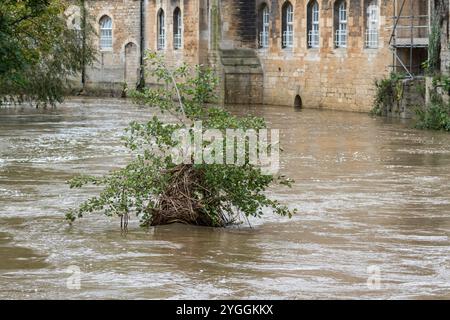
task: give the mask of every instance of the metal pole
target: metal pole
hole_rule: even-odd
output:
[[[389,42],[390,45],[392,41],[396,35],[397,26],[400,19],[400,14],[401,16],[404,7],[405,1],[406,0],[403,0],[402,5],[398,13],[397,12],[397,0],[394,0],[394,4],[395,10],[394,8],[395,13],[394,20],[395,21],[393,29]],[[397,14],[399,15],[397,18]]]
[[[144,1],[146,0],[141,0],[140,3],[140,60],[139,77],[139,81],[137,87],[137,89],[142,90],[145,86],[145,77],[144,66],[145,44],[145,6]]]
[[[390,42],[394,39],[393,61],[392,68],[392,72],[395,73],[397,68],[397,61],[396,57],[397,55],[395,43],[396,35],[395,36],[396,30],[396,25],[397,7],[397,0],[394,0],[393,3],[393,11],[394,15],[393,22],[393,30],[391,36]]]
[[[413,71],[413,54],[414,36],[414,15],[413,10],[414,10],[413,6],[413,2],[412,0],[408,0],[410,1],[410,13],[411,11],[410,26],[411,37],[410,48],[410,72],[412,75]]]
[[[86,34],[86,7],[85,0],[82,0],[81,7],[81,22],[82,42],[82,68],[81,73],[82,91],[84,92],[86,84]]]

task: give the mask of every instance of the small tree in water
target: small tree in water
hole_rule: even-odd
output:
[[[170,123],[164,122],[157,115],[145,123],[134,122],[127,128],[125,137],[126,145],[134,155],[133,159],[125,168],[114,171],[103,177],[81,176],[69,181],[71,188],[78,188],[88,184],[103,186],[103,190],[98,196],[88,199],[78,208],[69,212],[66,217],[72,222],[87,213],[102,211],[108,216],[120,216],[125,228],[130,214],[136,214],[140,219],[142,226],[152,226],[175,223],[182,223],[202,226],[223,227],[251,216],[258,217],[262,216],[264,208],[270,208],[279,215],[291,217],[294,212],[278,202],[267,197],[263,192],[273,183],[291,186],[292,180],[273,174],[265,174],[260,166],[253,164],[251,160],[250,141],[245,140],[243,151],[234,145],[234,160],[240,152],[244,153],[244,163],[234,164],[216,162],[211,164],[195,161],[195,155],[188,154],[183,163],[175,161],[171,151],[178,145],[176,137],[177,133],[184,132],[189,142],[195,133],[192,124],[202,122],[201,134],[210,128],[224,134],[230,129],[245,131],[250,130],[257,131],[267,129],[264,119],[256,117],[237,117],[220,108],[211,106],[206,102],[214,100],[218,80],[209,69],[184,65],[172,71],[165,64],[163,59],[154,53],[148,53],[147,60],[152,75],[162,84],[158,87],[130,93],[136,103],[158,109],[160,113],[171,115],[176,121]],[[214,152],[227,151],[224,142]],[[204,148],[212,147],[213,142],[201,142]],[[262,148],[273,149],[270,145],[258,146],[260,152]]]

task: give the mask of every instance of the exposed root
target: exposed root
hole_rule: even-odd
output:
[[[204,177],[203,172],[194,168],[192,165],[180,165],[168,172],[171,177],[166,191],[159,197],[156,208],[148,208],[148,212],[151,219],[147,224],[151,226],[164,225],[178,223],[201,226],[224,227],[231,223],[233,220],[229,213],[223,207],[220,195],[216,191],[205,188]]]

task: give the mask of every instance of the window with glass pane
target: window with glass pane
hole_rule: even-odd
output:
[[[345,1],[340,1],[338,4],[338,23],[336,31],[336,37],[335,44],[337,48],[343,48],[347,47],[347,7]]]
[[[283,32],[282,47],[285,48],[292,48],[293,46],[293,40],[294,22],[294,18],[293,7],[288,1],[283,7]]]
[[[264,4],[260,12],[260,20],[261,18],[260,24],[259,45],[262,48],[267,48],[269,45],[269,27],[270,19],[269,10],[266,4]]]
[[[309,3],[308,10],[308,17],[310,20],[308,24],[308,47],[311,48],[318,48],[319,46],[319,5],[316,0]]]
[[[379,33],[378,35],[379,25],[379,11],[377,1],[370,1],[370,2],[367,8],[367,18],[366,37],[365,46],[368,48],[378,48],[378,41]]]
[[[177,50],[182,48],[182,16],[180,8],[176,8],[174,12],[174,26],[173,24],[174,30],[174,49]]]
[[[162,10],[160,10],[158,14],[158,33],[157,46],[158,50],[163,50],[165,47],[165,20],[164,11]]]
[[[101,50],[105,50],[112,49],[112,20],[109,16],[105,16],[100,19],[100,48]]]

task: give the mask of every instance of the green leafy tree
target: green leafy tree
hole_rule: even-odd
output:
[[[448,92],[450,84],[449,79],[445,76],[436,76],[433,80],[433,84],[430,90],[430,101],[428,105],[424,106],[420,106],[416,108],[416,127],[422,129],[441,130],[450,131],[450,103],[445,101],[444,101],[441,90]]]
[[[226,164],[211,164],[192,162],[194,164],[176,164],[167,152],[177,145],[173,135],[181,129],[192,134],[192,123],[202,121],[203,130],[216,129],[223,133],[228,129],[257,130],[267,128],[264,119],[250,116],[237,117],[222,109],[206,103],[216,99],[217,80],[211,70],[199,67],[191,68],[185,65],[171,71],[165,64],[164,60],[155,53],[149,53],[147,59],[152,76],[160,82],[161,86],[130,93],[136,103],[155,108],[158,112],[171,116],[172,122],[162,121],[163,117],[156,115],[146,123],[132,122],[126,132],[125,143],[134,156],[133,160],[125,167],[101,177],[85,176],[76,177],[69,182],[72,188],[78,188],[88,184],[92,184],[103,188],[99,195],[89,199],[67,214],[67,218],[72,222],[88,213],[101,211],[108,216],[118,216],[122,218],[123,227],[126,227],[129,215],[135,212],[144,227],[174,223],[181,223],[204,226],[222,227],[246,219],[250,216],[259,217],[263,215],[263,208],[269,208],[283,216],[291,216],[294,212],[278,202],[266,196],[265,191],[273,182],[289,186],[293,182],[282,176],[263,174],[261,168],[252,164],[249,155],[249,148],[245,148],[245,161],[244,165]]]
[[[378,80],[374,82],[376,88],[373,106],[373,108],[370,114],[380,116],[386,113],[390,106],[398,103],[402,100],[403,96],[403,75],[396,73],[392,72],[389,77]]]
[[[63,100],[64,94],[68,91],[70,78],[82,72],[85,66],[94,60],[95,51],[90,41],[85,40],[94,31],[86,22],[84,14],[78,29],[69,27],[65,13],[70,3],[63,0],[1,0],[0,5],[0,103],[10,102],[14,103],[31,102],[40,105],[53,105]],[[80,12],[85,13],[83,4],[81,0],[77,3],[82,8]]]

